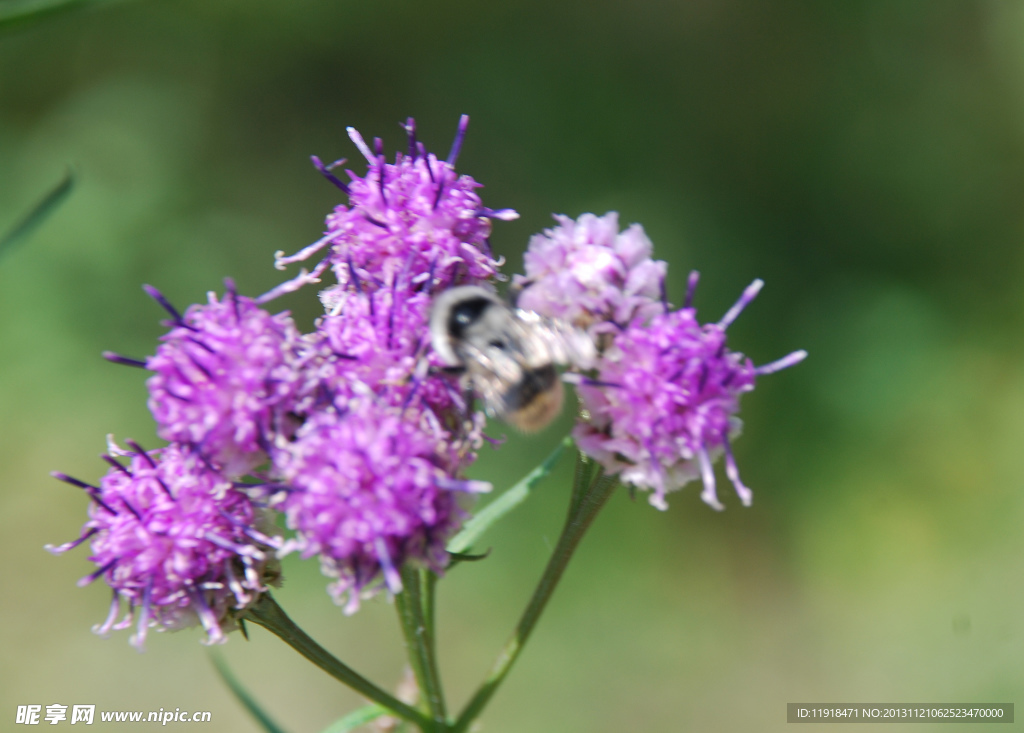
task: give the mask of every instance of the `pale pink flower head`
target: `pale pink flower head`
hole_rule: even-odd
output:
[[[563,216],[555,216],[558,225],[532,237],[524,257],[525,274],[514,276],[513,286],[518,292],[517,303],[519,307],[590,329],[596,334],[610,332],[617,324],[624,327],[638,318],[645,320],[664,310],[663,291],[667,263],[651,259],[652,245],[640,225],[634,224],[620,233],[617,212],[611,212],[601,217],[585,213],[576,220]]]

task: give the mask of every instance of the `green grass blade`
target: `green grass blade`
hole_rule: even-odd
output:
[[[231,671],[221,654],[212,651],[208,654],[215,668],[224,682],[242,705],[259,724],[266,733],[285,733],[284,729],[277,725],[260,706],[251,695],[241,684]]]
[[[495,523],[528,498],[532,489],[545,477],[550,473],[566,447],[572,444],[572,438],[567,436],[547,458],[522,479],[496,499],[487,505],[467,522],[463,528],[449,543],[447,549],[449,553],[464,554]]]
[[[351,712],[342,718],[336,721],[326,728],[322,733],[349,733],[359,727],[389,713],[387,709],[381,706],[374,704],[370,704]]]
[[[26,238],[51,215],[70,193],[73,187],[75,178],[72,170],[69,168],[62,180],[52,189],[13,227],[5,234],[0,237],[0,256]]]
[[[94,0],[7,0],[0,3],[0,32],[4,31],[89,4]]]

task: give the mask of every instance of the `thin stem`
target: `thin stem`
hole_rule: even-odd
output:
[[[576,511],[580,499],[584,493],[594,482],[594,471],[597,464],[580,450],[577,455],[574,477],[574,482],[570,502],[569,513],[572,514]]]
[[[617,485],[617,480],[598,473],[570,510],[565,526],[547,566],[513,634],[497,658],[489,674],[450,729],[451,733],[464,733],[472,722],[482,711],[511,669],[556,587],[581,539]]]
[[[444,730],[447,730],[447,716],[438,662],[436,635],[436,589],[438,577],[436,573],[428,569],[419,570],[421,577],[423,619],[428,658],[431,663],[432,674],[437,681],[438,691],[441,703],[441,712],[445,720]]]
[[[432,654],[436,657],[436,587],[438,578],[437,574],[428,569],[421,570],[423,593],[423,611],[428,643]]]
[[[490,526],[528,498],[533,488],[552,471],[565,448],[573,443],[571,436],[566,436],[544,461],[518,482],[475,514],[449,543],[447,549],[450,553],[466,553]]]
[[[447,729],[447,719],[445,703],[431,637],[424,616],[424,603],[420,571],[407,565],[401,569],[403,588],[402,592],[395,595],[395,602],[405,639],[409,660],[419,688],[426,701],[433,723],[430,730],[443,731]]]
[[[393,696],[357,673],[325,650],[290,619],[269,593],[265,593],[257,602],[246,611],[245,618],[269,630],[309,660],[335,678],[371,700],[387,708],[396,715],[415,724],[423,731],[434,730],[434,723],[421,713]]]

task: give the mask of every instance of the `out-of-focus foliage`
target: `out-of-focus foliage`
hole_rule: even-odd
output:
[[[429,147],[445,153],[461,112],[473,118],[459,167],[485,184],[485,203],[520,210],[520,221],[497,224],[493,242],[515,271],[528,236],[551,224],[550,213],[620,210],[622,223],[641,221],[670,267],[669,298],[679,303],[690,267],[703,272],[697,304],[704,319],[716,320],[756,275],[768,286],[730,331],[730,344],[761,363],[800,347],[811,352],[806,364],[766,380],[745,402],[737,457],[756,502],[715,514],[690,489],[671,497],[667,514],[617,495],[586,541],[521,661],[483,718],[486,731],[784,730],[786,701],[1013,701],[1024,683],[1024,538],[1024,289],[1024,11],[1018,3],[950,0],[587,2],[179,1],[103,5],[0,34],[0,232],[14,225],[69,162],[78,173],[76,191],[31,237],[0,260],[0,538],[6,590],[0,603],[0,706],[93,703],[105,710],[211,710],[217,731],[253,731],[253,724],[216,678],[192,631],[155,639],[141,656],[120,635],[104,642],[87,631],[104,616],[108,599],[102,587],[74,588],[89,568],[85,549],[56,560],[41,545],[73,538],[85,517],[85,497],[46,476],[52,468],[95,480],[108,431],[156,446],[141,373],[102,361],[104,348],[139,357],[152,353],[163,315],[138,287],[151,282],[183,307],[233,275],[243,293],[259,294],[280,281],[271,254],[314,241],[339,193],[309,165],[308,157],[359,159],[343,127],[401,145],[400,121],[413,114]],[[567,461],[485,542],[494,549],[485,561],[458,565],[439,590],[442,666],[454,707],[469,695],[513,624],[553,542],[567,502],[571,468]],[[317,731],[362,703],[258,628],[248,643],[237,634],[223,651],[243,684],[288,731]],[[289,559],[280,602],[323,644],[382,684],[398,684],[403,664],[394,610],[380,601],[348,619],[329,603],[316,567]],[[477,474],[514,480],[550,452],[570,423],[568,413],[558,426],[485,455]],[[308,325],[319,306],[311,291],[281,301]]]
[[[8,230],[0,235],[0,256],[10,249],[25,240],[52,215],[73,189],[74,180],[73,173],[69,170],[55,187],[49,191],[26,212],[21,219]]]
[[[37,22],[43,21],[89,4],[91,0],[3,0],[0,4],[0,32],[5,32]]]

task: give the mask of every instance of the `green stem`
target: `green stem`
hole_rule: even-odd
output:
[[[577,510],[580,499],[587,490],[593,485],[596,465],[596,463],[581,451],[577,451],[577,456],[574,475],[574,482],[570,502],[569,512],[570,516]]]
[[[397,716],[413,723],[424,731],[434,730],[434,723],[421,713],[393,696],[357,673],[324,649],[291,620],[270,594],[266,593],[246,611],[245,617],[272,632],[309,660],[335,678],[371,700],[387,708]]]
[[[428,657],[431,663],[432,674],[437,681],[438,691],[441,704],[441,713],[445,720],[444,730],[447,730],[447,715],[438,665],[438,658],[436,636],[436,587],[438,578],[437,574],[428,569],[422,569],[420,573],[423,596],[422,600],[423,618]]]
[[[427,649],[436,666],[437,662],[437,623],[436,619],[437,593],[437,574],[433,570],[423,569],[420,573],[420,581],[423,592],[423,625],[427,631]],[[439,672],[436,679],[440,680]]]
[[[482,711],[511,669],[556,587],[580,541],[598,513],[613,492],[617,482],[614,478],[603,476],[598,472],[587,489],[581,493],[571,507],[565,526],[547,566],[513,634],[497,658],[489,674],[450,729],[451,733],[464,733]]]
[[[430,730],[443,731],[447,729],[447,718],[443,693],[431,636],[424,615],[424,603],[420,571],[407,565],[401,569],[403,588],[402,592],[395,595],[395,602],[405,639],[410,664],[421,692],[426,701],[433,723]]]
[[[420,570],[422,586],[424,590],[423,601],[423,611],[427,637],[430,652],[435,660],[437,652],[436,639],[436,586],[438,578],[437,574],[428,569]]]

